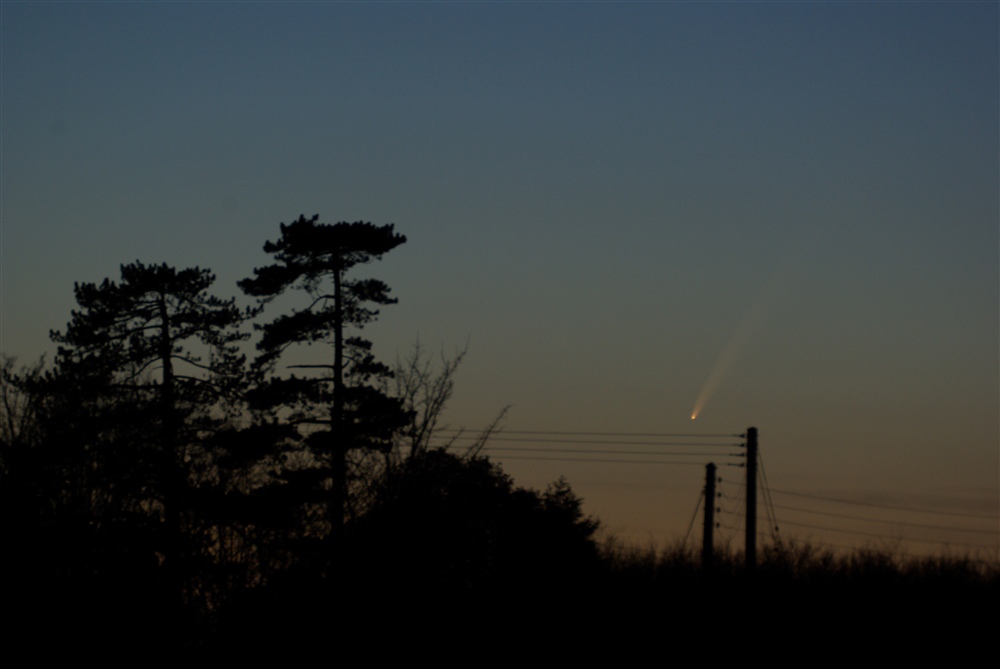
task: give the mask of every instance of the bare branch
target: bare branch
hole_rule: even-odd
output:
[[[501,410],[489,426],[483,430],[477,438],[468,448],[464,456],[466,459],[470,459],[478,455],[487,444],[490,437],[496,432],[500,432],[498,426],[512,407],[512,405],[506,405]]]

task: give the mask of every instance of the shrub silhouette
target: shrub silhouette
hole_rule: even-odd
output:
[[[369,512],[352,529],[354,568],[379,579],[386,598],[411,597],[431,593],[440,596],[473,596],[484,602],[492,592],[530,596],[562,595],[585,586],[578,581],[595,570],[599,560],[593,537],[598,523],[582,514],[581,501],[562,478],[543,492],[514,487],[512,479],[484,457],[462,458],[441,450],[431,450],[411,458],[387,472]]]

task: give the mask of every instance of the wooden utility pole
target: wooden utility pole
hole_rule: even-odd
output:
[[[748,427],[746,437],[746,512],[745,535],[745,561],[746,569],[749,573],[754,569],[756,561],[756,519],[757,499],[756,490],[758,450],[757,427]]]
[[[703,539],[702,564],[703,571],[707,573],[711,569],[714,551],[713,542],[715,499],[716,465],[709,462],[706,466],[705,501],[704,514]]]

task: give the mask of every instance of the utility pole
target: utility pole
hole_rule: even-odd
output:
[[[716,467],[715,463],[707,463],[706,468],[705,499],[704,515],[703,538],[702,565],[703,572],[707,574],[711,570],[713,559],[713,538],[714,526]]]
[[[758,442],[757,427],[748,427],[746,437],[747,441],[746,464],[746,511],[745,534],[745,564],[748,574],[753,571],[756,561],[756,517],[757,503],[756,486],[757,476]]]

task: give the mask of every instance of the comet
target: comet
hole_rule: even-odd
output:
[[[702,387],[698,395],[691,413],[691,420],[695,420],[701,412],[728,371],[730,369],[752,335],[758,328],[763,320],[774,297],[777,275],[776,273],[765,284],[744,314],[720,355]]]

